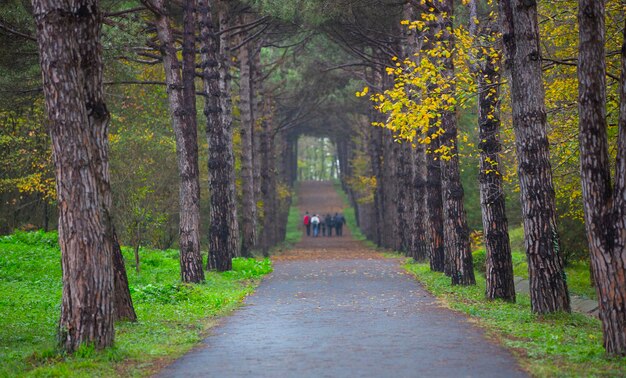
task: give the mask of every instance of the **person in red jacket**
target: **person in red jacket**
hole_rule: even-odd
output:
[[[306,232],[307,236],[310,236],[311,224],[310,220],[311,218],[309,215],[308,211],[306,211],[303,221],[303,223],[306,229]]]

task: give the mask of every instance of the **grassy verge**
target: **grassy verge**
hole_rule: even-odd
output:
[[[131,250],[123,250],[126,258],[131,292],[139,320],[134,323],[116,323],[116,343],[114,348],[101,352],[85,347],[72,356],[65,356],[56,349],[56,325],[59,315],[61,292],[60,254],[54,233],[31,233],[18,233],[0,239],[0,316],[2,323],[0,330],[0,376],[99,376],[103,377],[122,376],[143,376],[155,371],[166,362],[182,355],[200,341],[218,316],[225,314],[237,307],[245,296],[252,292],[260,277],[272,270],[270,260],[234,259],[232,271],[222,273],[208,272],[206,282],[198,285],[180,284],[178,251],[140,249],[141,270],[138,274],[130,263],[133,259]]]
[[[298,242],[302,239],[302,231],[300,227],[301,223],[301,217],[300,212],[298,207],[297,196],[294,191],[292,195],[292,202],[289,211],[287,222],[285,242],[286,246],[289,247]]]
[[[449,277],[439,273],[430,271],[428,264],[420,264],[406,263],[405,268],[416,276],[430,292],[442,299],[446,306],[471,316],[472,319],[488,330],[489,334],[514,351],[522,364],[531,374],[538,376],[626,376],[626,358],[606,359],[602,345],[601,326],[599,320],[580,314],[570,314],[562,313],[545,316],[530,313],[530,300],[528,295],[518,294],[516,303],[509,303],[501,301],[489,301],[484,298],[485,286],[484,279],[477,274],[477,285],[469,287],[451,286]]]
[[[571,294],[588,298],[595,299],[596,295],[595,288],[591,285],[590,278],[589,261],[570,261],[565,268],[568,286]],[[514,271],[514,275],[518,277],[528,278],[528,269],[527,260],[524,251],[524,232],[522,227],[518,227],[510,230],[510,236],[512,251],[512,259]],[[477,262],[476,266],[480,267],[481,262],[484,270],[485,249],[480,249],[474,252],[475,261]]]

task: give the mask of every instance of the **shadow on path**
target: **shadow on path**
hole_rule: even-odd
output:
[[[275,259],[275,270],[246,301],[246,305],[216,328],[201,346],[162,370],[159,377],[392,377],[450,376],[512,377],[525,375],[508,351],[487,340],[481,330],[471,325],[464,316],[443,308],[413,279],[402,271],[397,260],[387,259],[368,249],[345,233],[343,237],[305,238],[293,250]],[[303,183],[300,195],[301,210],[328,212],[333,205],[339,212],[342,206],[330,183]]]

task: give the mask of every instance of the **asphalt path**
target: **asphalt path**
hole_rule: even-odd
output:
[[[397,259],[386,259],[351,238],[349,228],[342,237],[306,237],[292,250],[274,259],[274,271],[246,301],[244,306],[219,324],[200,346],[162,370],[158,377],[526,377],[509,351],[487,338],[482,330],[469,322],[465,316],[444,308],[410,276],[403,272]],[[301,209],[323,213],[341,211],[342,204],[329,183],[309,183],[302,186],[299,195]]]

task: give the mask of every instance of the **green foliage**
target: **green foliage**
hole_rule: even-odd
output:
[[[271,260],[267,258],[260,260],[252,258],[244,259],[246,258],[235,258],[233,261],[233,267],[231,271],[224,272],[221,274],[233,279],[240,279],[240,280],[260,277],[273,271]]]
[[[472,252],[473,259],[474,269],[480,272],[484,277],[486,270],[486,249],[482,248]]]
[[[529,295],[517,294],[517,303],[510,303],[502,301],[489,301],[484,298],[485,282],[481,276],[477,276],[477,286],[451,286],[449,277],[437,272],[431,272],[428,264],[406,264],[405,268],[415,275],[431,293],[444,300],[448,307],[469,315],[515,353],[532,375],[543,376],[622,376],[626,374],[626,358],[609,359],[605,357],[602,341],[601,326],[599,320],[580,314],[559,313],[546,316],[541,316],[531,313]]]
[[[522,226],[517,227],[509,229],[509,236],[511,248],[512,252],[518,252],[523,254],[525,253],[524,230]]]
[[[0,376],[125,376],[144,375],[153,371],[165,361],[180,356],[199,342],[212,322],[212,317],[222,315],[238,306],[246,295],[250,294],[261,276],[272,270],[270,260],[233,259],[233,271],[219,273],[207,271],[205,283],[194,285],[180,283],[178,254],[177,250],[164,250],[140,249],[142,272],[128,271],[130,288],[139,320],[135,323],[116,323],[116,346],[106,351],[97,351],[91,346],[82,346],[74,356],[65,356],[56,349],[56,327],[59,315],[62,285],[61,280],[60,251],[56,243],[56,234],[39,232],[30,233],[18,232],[0,239],[0,317],[3,321],[0,331]],[[132,248],[122,248],[128,265],[133,259]]]
[[[565,269],[567,277],[567,282],[570,292],[576,295],[588,298],[596,299],[597,297],[595,288],[591,285],[591,276],[589,262],[588,260],[578,260],[576,261],[570,261]]]
[[[42,230],[31,232],[26,232],[17,230],[12,234],[0,237],[0,243],[15,244],[23,244],[33,246],[44,245],[48,247],[58,247],[58,232],[45,232]]]
[[[336,146],[327,138],[318,138],[301,136],[298,141],[298,176],[299,180],[329,180],[336,179],[338,175],[336,152]]]

